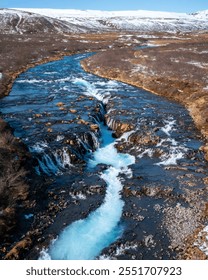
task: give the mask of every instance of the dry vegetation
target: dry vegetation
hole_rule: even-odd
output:
[[[28,186],[26,182],[26,176],[27,172],[25,168],[25,157],[26,151],[20,142],[13,136],[10,128],[2,121],[0,123],[0,202],[1,200],[0,209],[0,230],[1,234],[0,239],[5,239],[15,227],[17,224],[17,216],[18,208],[22,206],[27,198],[28,194]]]

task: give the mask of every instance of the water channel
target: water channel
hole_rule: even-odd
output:
[[[175,179],[182,171],[172,171],[167,167],[180,166],[188,166],[189,172],[201,182],[195,188],[202,188],[207,166],[198,150],[202,143],[199,132],[195,128],[192,120],[185,109],[180,105],[140,89],[115,81],[107,80],[85,72],[80,65],[80,61],[92,54],[78,54],[53,62],[31,68],[16,79],[10,95],[1,100],[0,109],[2,116],[14,129],[15,136],[20,138],[26,144],[36,160],[35,169],[38,175],[47,177],[56,181],[56,177],[67,182],[67,173],[82,160],[86,163],[86,169],[96,173],[96,166],[102,164],[106,166],[106,171],[96,174],[106,182],[106,193],[102,204],[86,218],[78,220],[66,226],[41,254],[40,259],[95,259],[103,250],[118,240],[125,232],[126,225],[122,220],[122,215],[125,203],[121,194],[126,182],[136,188],[134,178],[142,177],[144,181],[138,183],[140,188],[142,184],[155,187],[154,185],[171,186],[180,193],[185,183]],[[128,151],[120,152],[115,148],[116,144],[128,142],[128,137],[138,132],[145,134],[147,130],[153,132],[157,139],[156,143],[130,145]],[[131,122],[134,128],[116,140],[112,135],[113,118],[126,122]],[[96,125],[100,128],[95,131],[89,129],[88,121]],[[112,116],[112,120],[105,123],[104,118],[105,113]],[[72,139],[76,144],[75,146],[65,139]],[[94,112],[94,107],[99,108],[99,115]],[[204,172],[196,172],[201,168]]]

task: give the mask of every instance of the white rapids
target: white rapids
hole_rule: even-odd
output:
[[[65,228],[55,241],[54,239],[48,250],[43,250],[40,255],[40,259],[77,260],[86,260],[95,259],[101,252],[105,248],[122,235],[122,228],[119,224],[124,204],[120,194],[121,193],[123,186],[118,174],[124,174],[128,177],[131,172],[128,166],[135,163],[135,157],[128,154],[118,153],[115,147],[114,148],[115,140],[111,135],[111,131],[104,125],[100,124],[100,128],[103,141],[102,146],[94,152],[88,164],[90,168],[94,168],[97,164],[105,164],[109,166],[107,170],[99,176],[107,183],[106,195],[103,204],[98,209],[93,212],[85,219],[76,221]],[[86,94],[90,94],[99,100],[102,101],[106,100],[106,96],[101,94],[88,82],[81,79],[76,79],[74,82],[78,84],[85,89]]]

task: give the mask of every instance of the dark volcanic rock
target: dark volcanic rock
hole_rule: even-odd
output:
[[[105,183],[99,176],[81,171],[77,170],[72,170],[70,174],[57,178],[48,191],[48,202],[45,210],[37,215],[36,220],[34,224],[35,232],[28,233],[33,240],[32,250],[28,253],[23,255],[28,259],[36,259],[40,256],[40,251],[48,247],[52,239],[56,238],[65,227],[77,220],[86,218],[90,213],[100,206],[103,201],[105,193]],[[57,190],[57,183],[59,187]]]

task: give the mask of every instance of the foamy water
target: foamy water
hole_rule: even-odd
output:
[[[98,89],[96,88],[94,84],[92,84],[85,80],[81,78],[75,78],[73,83],[83,88],[83,94],[94,97],[98,100],[104,102],[102,103],[107,103],[109,95],[111,94],[107,93],[109,94],[104,93],[100,93]]]
[[[124,203],[121,198],[120,191],[122,190],[123,186],[119,178],[119,174],[126,174],[128,166],[135,162],[135,157],[127,154],[118,153],[114,146],[114,143],[112,142],[94,152],[91,159],[89,161],[89,167],[93,168],[98,164],[106,164],[111,166],[99,176],[106,182],[107,186],[106,195],[103,204],[95,211],[90,214],[86,219],[77,221],[65,228],[59,236],[47,250],[41,253],[41,259],[78,260],[87,260],[94,259],[104,248],[108,246],[122,235],[122,228],[119,224]],[[109,136],[109,131],[106,127],[102,132],[104,143],[109,142],[110,134]],[[111,136],[111,141],[115,141],[114,140]]]
[[[100,123],[100,127],[102,134],[102,146],[94,152],[88,162],[89,168],[93,168],[99,164],[105,164],[110,167],[103,173],[99,176],[107,183],[106,195],[103,203],[99,208],[93,212],[85,219],[77,221],[66,227],[49,248],[41,252],[40,259],[77,260],[86,260],[95,259],[105,247],[109,246],[109,245],[122,235],[122,228],[119,224],[124,204],[120,194],[123,186],[119,178],[119,174],[125,174],[129,176],[128,166],[135,163],[135,157],[128,154],[118,153],[114,146],[115,140],[112,136],[112,132],[107,127]],[[82,79],[75,79],[75,83],[83,87],[89,95],[96,97],[98,100],[103,101],[105,96],[98,93],[95,87],[88,82]],[[123,136],[127,139],[127,134]]]
[[[41,172],[45,173],[46,175],[50,176],[53,174],[60,174],[61,171],[70,167],[71,165],[71,161],[68,149],[67,147],[63,147],[59,149],[55,149],[54,151],[49,148],[49,144],[45,141],[41,141],[30,147],[29,148],[30,152],[34,153],[39,156],[37,158],[39,165],[36,169],[36,170],[38,174]],[[59,141],[64,138],[61,137],[57,137],[57,141]]]

